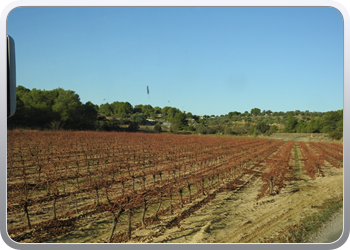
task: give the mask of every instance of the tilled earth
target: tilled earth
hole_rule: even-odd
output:
[[[215,198],[175,225],[170,225],[174,218],[169,216],[161,218],[163,223],[148,225],[146,229],[136,229],[132,234],[132,239],[127,242],[134,243],[150,242],[155,243],[257,243],[270,241],[288,226],[297,224],[305,217],[317,211],[319,206],[324,202],[330,199],[342,197],[343,193],[343,170],[328,166],[323,171],[324,176],[313,180],[300,172],[301,180],[286,181],[280,193],[276,195],[269,195],[257,200],[257,196],[262,183],[260,178],[253,182],[249,182],[240,189],[233,191],[228,191],[217,193]],[[110,218],[101,213],[77,221],[76,228],[70,232],[47,242],[63,243],[74,242],[106,242],[109,235]]]
[[[265,197],[257,201],[256,198],[261,182],[257,181],[238,192],[224,193],[217,195],[216,199],[211,202],[206,206],[197,211],[194,215],[182,221],[180,228],[176,227],[164,232],[160,237],[153,238],[151,242],[187,243],[255,243],[264,242],[268,239],[276,237],[285,227],[299,223],[301,219],[310,214],[317,211],[317,206],[319,206],[325,201],[342,195],[343,186],[342,169],[329,168],[325,171],[325,176],[316,178],[315,180],[301,180],[288,182],[279,195]]]
[[[194,204],[185,204],[183,217],[177,220],[176,216],[164,215],[160,217],[161,223],[149,224],[146,229],[137,229],[132,232],[132,239],[127,241],[124,233],[115,233],[114,242],[149,243],[249,243],[272,242],[287,226],[296,225],[306,216],[318,211],[318,207],[325,201],[343,196],[343,169],[338,169],[328,164],[322,169],[323,177],[319,176],[315,179],[311,179],[303,173],[301,168],[294,170],[295,180],[285,181],[284,186],[277,195],[267,195],[257,200],[262,184],[260,176],[253,181],[245,180],[241,188],[216,193],[212,195],[210,200],[194,211],[190,210],[196,202],[199,204],[203,201],[195,201]],[[47,225],[45,229],[40,227],[11,235],[12,228],[8,229],[10,236],[17,242],[85,243],[106,243],[109,236],[111,224],[110,214],[104,213],[89,213],[74,220],[68,220],[60,223],[59,227]],[[325,233],[320,233],[310,238],[310,242],[327,242]],[[119,225],[120,230],[125,232],[126,221],[122,219]],[[338,216],[336,224],[342,223],[342,216]],[[46,234],[39,234],[39,230],[46,230]],[[329,231],[329,227],[325,227],[325,232]],[[36,237],[37,233],[40,237]]]

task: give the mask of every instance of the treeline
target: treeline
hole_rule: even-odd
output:
[[[198,122],[199,117],[188,113],[181,112],[179,109],[167,106],[163,108],[157,107],[154,108],[150,105],[137,105],[133,107],[129,102],[120,102],[106,103],[99,106],[90,102],[82,103],[78,95],[73,91],[60,88],[52,90],[28,89],[22,86],[17,86],[17,92],[16,111],[14,116],[8,118],[7,122],[8,128],[54,129],[81,130],[134,131],[138,130],[140,125],[152,124],[157,126],[159,133],[166,124],[169,124],[168,128],[173,132],[176,132],[188,129],[188,118],[196,118]],[[164,123],[162,127],[160,123]]]
[[[30,90],[22,86],[17,86],[16,91],[17,98],[16,105],[16,111],[13,117],[7,119],[8,128],[19,127],[41,129],[48,128],[59,129],[63,128],[77,130],[83,130],[94,129],[96,124],[95,123],[98,113],[98,106],[88,102],[84,104],[81,102],[79,96],[74,91],[58,88],[50,91],[35,89]]]
[[[263,133],[267,134],[271,134],[278,131],[289,133],[328,133],[332,139],[341,139],[343,135],[343,113],[342,109],[337,111],[330,111],[325,113],[321,116],[309,119],[305,119],[296,117],[291,114],[288,115],[282,129],[278,129],[276,125],[271,126],[264,121],[258,121],[251,130],[250,133],[256,135]]]
[[[343,135],[343,110],[320,112],[300,111],[300,110],[284,112],[273,112],[270,110],[262,111],[258,108],[253,108],[250,112],[246,111],[242,113],[235,111],[219,117],[207,117],[208,123],[212,128],[216,128],[216,132],[227,134],[234,133],[237,131],[238,124],[241,124],[239,130],[251,135],[257,135],[264,134],[269,135],[276,132],[293,133],[328,133],[332,139],[341,139]]]
[[[268,135],[276,132],[299,133],[328,133],[333,139],[340,139],[343,135],[343,110],[324,112],[295,111],[281,112],[274,112],[270,110],[261,110],[256,108],[243,112],[233,111],[221,116],[208,115],[200,116],[185,112],[173,107],[153,107],[149,105],[137,105],[133,106],[128,102],[120,102],[106,103],[99,106],[90,102],[82,103],[78,95],[74,91],[58,88],[50,91],[34,89],[30,90],[22,86],[17,86],[17,107],[15,115],[7,120],[9,128],[55,129],[80,130],[137,131],[146,126],[148,130],[157,132],[166,131],[177,133],[224,134],[239,135],[246,134],[255,135],[264,134]]]

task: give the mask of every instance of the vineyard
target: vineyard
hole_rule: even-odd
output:
[[[166,230],[176,227],[181,228],[181,221],[191,216],[221,193],[239,191],[252,183],[259,183],[260,186],[255,198],[257,202],[265,197],[278,196],[286,186],[287,182],[303,180],[304,176],[311,179],[322,178],[328,168],[343,169],[343,145],[332,143],[273,140],[235,137],[230,138],[161,134],[103,132],[41,131],[24,131],[14,130],[7,133],[7,227],[9,236],[16,242],[47,242],[78,229],[78,224],[88,218],[98,215],[109,219],[103,226],[109,233],[104,235],[100,242],[127,242],[131,240],[138,242],[147,242],[147,237],[158,237]],[[142,237],[135,235],[138,230],[145,229],[158,224],[164,225],[164,231],[154,231],[150,236]],[[295,174],[297,159],[305,173],[301,176]]]

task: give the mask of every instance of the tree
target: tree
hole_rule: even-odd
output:
[[[173,133],[177,133],[180,129],[178,124],[176,123],[171,123],[170,128],[170,132]]]
[[[191,112],[187,112],[189,113],[186,113],[186,118],[191,119],[193,116]]]
[[[322,132],[325,133],[329,133],[337,129],[338,125],[343,123],[343,114],[342,110],[338,110],[340,111],[330,111],[325,113],[322,117],[320,121],[322,125]]]
[[[83,105],[82,120],[83,118],[82,124],[83,122],[83,128],[88,129],[93,129],[94,127],[94,122],[96,121],[98,113],[98,106],[93,104],[92,102],[88,101]]]
[[[118,110],[118,114],[119,116],[124,115],[126,115],[128,117],[133,113],[133,109],[132,105],[128,102],[123,102],[119,108]]]
[[[128,127],[127,130],[130,132],[135,132],[139,129],[139,125],[135,122],[131,122]]]
[[[183,113],[180,112],[175,114],[174,118],[170,119],[171,123],[172,123],[171,128],[172,126],[172,131],[177,132],[179,130],[183,130],[184,127],[188,125],[186,117],[187,116]]]
[[[158,115],[159,114],[161,114],[161,108],[157,106],[154,108],[154,112]]]
[[[272,113],[272,111],[271,110],[267,110],[266,113],[267,115],[271,115]]]
[[[224,129],[224,134],[234,134],[235,133],[231,127],[227,126],[225,126]]]
[[[228,117],[230,120],[233,119],[233,118],[238,116],[242,114],[241,113],[236,111],[232,111],[234,112],[229,112],[228,115]]]
[[[255,126],[255,127],[259,132],[263,133],[267,132],[270,128],[270,126],[263,121],[258,122]]]
[[[142,113],[142,106],[144,105],[138,104],[140,105],[135,105],[133,111],[135,113]]]
[[[30,89],[23,87],[25,86],[18,85],[16,88],[16,92],[17,96],[21,97],[20,98],[26,93],[30,92]]]
[[[307,124],[304,120],[300,120],[296,126],[296,132],[299,133],[306,133],[307,131]]]
[[[269,132],[270,134],[274,133],[278,131],[278,127],[275,125],[271,125],[273,126],[270,126]]]
[[[147,104],[148,105],[143,105],[142,107],[142,111],[145,116],[146,114],[146,117],[149,117],[153,115],[154,116],[153,114],[155,113],[153,107],[151,105]]]
[[[62,88],[58,88],[58,95],[56,99],[54,100],[54,104],[52,107],[53,111],[58,113],[61,121],[65,122],[66,125],[71,128],[78,128],[81,124],[82,120],[81,118],[83,110],[82,104],[79,97],[74,91],[61,89]]]
[[[291,114],[289,114],[287,118],[286,124],[284,130],[284,132],[291,133],[296,132],[296,127],[298,123],[297,119]]]
[[[260,134],[265,133],[268,131],[269,131],[270,127],[271,126],[267,125],[264,121],[260,121],[258,122],[252,127],[251,128],[249,132],[249,134],[256,136]]]
[[[306,132],[309,133],[320,133],[322,127],[320,123],[320,119],[314,119],[314,118],[310,120],[306,127]]]
[[[339,140],[343,137],[343,132],[335,130],[336,131],[332,131],[329,135],[332,139]]]
[[[134,111],[134,109],[130,103],[128,102],[120,102],[116,101],[112,103],[111,102],[110,107],[111,109],[113,114],[121,118],[129,117]]]
[[[195,121],[197,124],[199,122],[200,116],[196,115],[193,115],[192,117]]]
[[[106,116],[110,116],[111,115],[113,111],[111,106],[108,102],[104,104],[101,104],[99,108],[99,112],[100,112]]]
[[[115,101],[111,103],[110,106],[111,111],[111,115],[114,114],[112,115],[118,116],[119,107],[121,106],[121,102],[117,101]]]
[[[8,124],[11,126],[17,125],[35,128],[39,127],[43,128],[52,126],[52,122],[60,125],[65,124],[65,128],[72,129],[81,128],[88,115],[82,104],[78,95],[74,91],[58,88],[50,91],[35,89],[30,90],[22,86],[17,86],[17,110],[13,118],[8,120]]]
[[[172,108],[168,106],[166,106],[161,109],[161,113],[165,116],[169,115],[168,114],[168,110]]]
[[[132,114],[130,118],[131,118],[131,120],[139,125],[144,125],[146,121],[146,117],[147,118],[143,113],[134,113],[136,114]]]
[[[49,91],[44,91],[36,89],[30,90],[24,88],[19,86],[19,97],[21,101],[18,105],[18,110],[19,112],[23,111],[25,114],[24,118],[27,125],[31,125],[43,127],[53,120],[60,119],[56,112],[52,112],[52,107],[55,99],[58,95],[57,90]]]
[[[171,107],[172,108],[168,109],[167,115],[168,119],[170,119],[174,118],[176,114],[180,112],[178,109]]]
[[[196,129],[197,133],[204,134],[211,134],[213,131],[208,127],[202,123],[201,123],[197,125]]]
[[[257,116],[261,114],[261,110],[258,108],[255,108],[251,109],[251,110],[250,114],[253,115]]]
[[[160,123],[156,123],[154,127],[154,130],[159,133],[162,131],[161,124]]]

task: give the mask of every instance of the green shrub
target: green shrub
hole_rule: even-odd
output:
[[[159,133],[163,131],[162,130],[160,123],[157,123],[156,125],[155,123],[154,130]]]
[[[331,131],[333,132],[329,133],[329,135],[332,139],[339,140],[343,137],[343,132],[335,130],[336,131]]]

